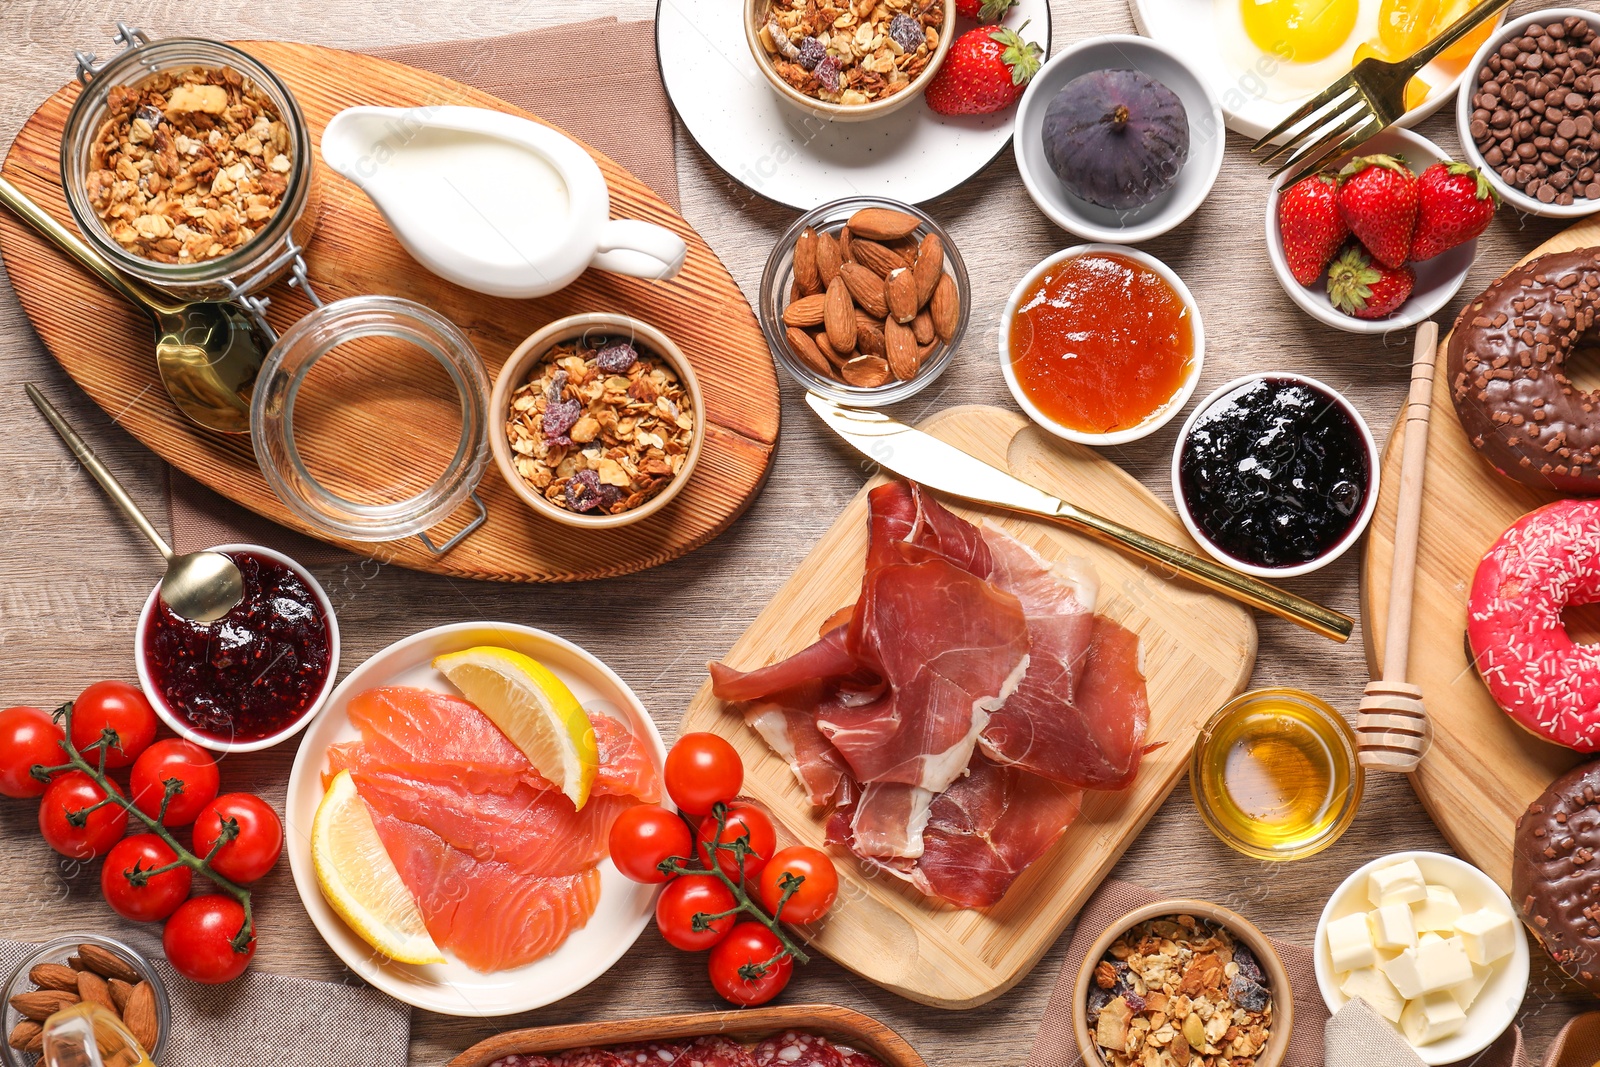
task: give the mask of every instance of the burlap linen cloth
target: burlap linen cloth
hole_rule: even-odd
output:
[[[1293,993],[1294,1023],[1284,1067],[1418,1067],[1423,1063],[1397,1033],[1363,1003],[1348,1005],[1332,1019],[1317,989],[1311,948],[1269,938],[1287,971]],[[1080,965],[1093,941],[1127,912],[1160,899],[1162,895],[1125,881],[1107,880],[1087,903],[1080,913],[1026,1067],[1083,1067],[1072,1020],[1074,987]],[[1600,1067],[1600,1011],[1576,1017],[1563,1030],[1548,1052],[1544,1067]],[[1466,1062],[1475,1067],[1529,1067],[1518,1028],[1513,1027],[1486,1051]]]
[[[369,50],[371,54],[430,71],[490,93],[560,127],[625,166],[675,209],[680,202],[673,146],[673,118],[657,69],[653,21],[623,22],[609,17],[504,36]],[[173,545],[180,554],[226,543],[254,543],[277,549],[310,566],[354,559],[344,551],[300,535],[232,503],[177,470],[169,468],[169,511]]]
[[[159,1067],[308,1067],[315,1064],[403,1067],[408,1063],[409,1007],[370,987],[308,980],[252,971],[223,986],[200,985],[177,975],[163,960],[155,961],[170,998],[172,1024],[160,1051]],[[0,975],[8,975],[39,947],[33,944],[0,938]]]

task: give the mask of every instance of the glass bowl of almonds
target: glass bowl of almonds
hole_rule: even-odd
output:
[[[638,522],[664,509],[693,475],[705,433],[704,398],[688,357],[665,333],[650,324],[621,314],[576,314],[551,323],[525,340],[508,358],[496,380],[490,402],[490,443],[496,464],[511,489],[535,512],[565,525],[591,529],[609,529]]]
[[[969,320],[970,292],[966,268],[950,236],[929,215],[910,204],[858,196],[823,205],[802,216],[777,242],[763,274],[759,299],[760,323],[778,363],[804,388],[846,406],[875,407],[897,403],[927,388],[950,364]]]
[[[20,961],[6,984],[4,1004],[0,1008],[6,1039],[0,1058],[5,1067],[31,1067],[39,1061],[43,1023],[51,1014],[86,1000],[95,1000],[111,1011],[151,1058],[158,1061],[170,1027],[170,1007],[167,989],[148,957],[121,941],[91,933],[60,938],[37,947]]]

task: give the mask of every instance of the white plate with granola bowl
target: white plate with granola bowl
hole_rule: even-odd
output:
[[[763,197],[803,210],[847,196],[878,196],[922,204],[964,183],[1006,149],[1013,133],[1016,106],[991,115],[952,117],[937,115],[921,98],[881,118],[862,122],[829,121],[809,114],[780,97],[757,67],[744,34],[743,5],[735,0],[659,0],[656,16],[658,58],[666,93],[689,134],[713,162],[737,182]],[[1048,0],[1019,0],[1001,22],[1012,29],[1028,24],[1022,36],[1050,52],[1051,22]],[[957,18],[956,34],[977,25],[970,20]]]
[[[304,907],[327,945],[360,977],[396,999],[421,1009],[456,1016],[500,1016],[539,1008],[578,991],[605,973],[634,943],[652,915],[656,887],[627,881],[607,857],[599,863],[600,889],[598,904],[585,925],[572,931],[555,951],[525,966],[489,973],[478,972],[449,954],[442,964],[402,964],[384,957],[346,925],[320,892],[310,850],[311,827],[324,791],[322,776],[329,767],[328,746],[361,738],[348,713],[352,698],[374,687],[409,686],[458,695],[458,690],[431,663],[438,656],[484,645],[504,647],[531,656],[550,669],[568,686],[591,718],[602,714],[621,721],[642,741],[659,771],[666,757],[663,742],[649,714],[628,685],[589,652],[548,632],[512,623],[472,622],[437,627],[407,637],[378,652],[348,674],[332,694],[324,711],[304,734],[290,777],[286,801],[286,837],[292,874]]]

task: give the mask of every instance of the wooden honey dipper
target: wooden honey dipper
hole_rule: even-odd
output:
[[[1438,335],[1438,325],[1427,320],[1417,330],[1403,430],[1403,451],[1395,525],[1384,655],[1380,678],[1369,682],[1359,708],[1357,728],[1359,763],[1367,768],[1407,774],[1416,769],[1432,737],[1421,688],[1406,681],[1416,563]]]

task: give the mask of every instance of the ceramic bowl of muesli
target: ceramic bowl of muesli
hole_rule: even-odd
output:
[[[1293,1022],[1293,1001],[1287,972],[1269,940],[1251,923],[1227,908],[1194,899],[1163,900],[1132,910],[1112,924],[1089,946],[1074,987],[1074,1027],[1083,1062],[1091,1067],[1137,1067],[1152,1062],[1149,1052],[1156,1049],[1155,1063],[1180,1067],[1279,1067],[1286,1054]]]
[[[581,314],[557,320],[527,338],[509,357],[496,380],[490,402],[490,442],[496,464],[513,491],[542,516],[576,528],[605,529],[635,523],[665,508],[692,476],[704,435],[704,406],[700,388],[688,358],[664,332],[649,324],[621,314]]]
[[[955,0],[843,0],[834,7],[820,6],[807,0],[745,0],[743,7],[745,34],[755,64],[780,98],[814,116],[839,121],[856,122],[879,118],[902,108],[920,96],[949,52],[956,13]],[[840,12],[829,21],[827,13]]]

